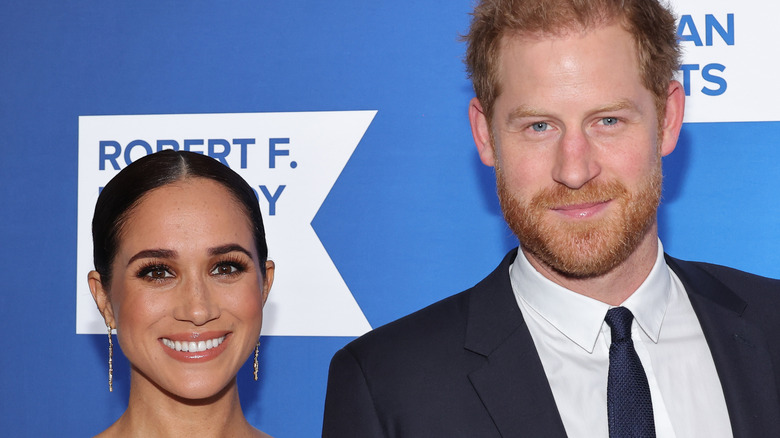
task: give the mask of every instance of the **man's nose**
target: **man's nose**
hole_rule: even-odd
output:
[[[567,129],[561,137],[557,146],[553,175],[555,181],[572,189],[578,189],[600,174],[601,169],[595,155],[596,151],[586,134],[581,129]]]

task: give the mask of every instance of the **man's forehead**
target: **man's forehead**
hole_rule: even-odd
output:
[[[578,41],[601,31],[605,31],[600,38],[605,47],[595,47],[593,56],[607,56],[611,51],[613,55],[621,48],[629,51],[624,53],[630,53],[633,62],[639,72],[640,61],[635,38],[621,25],[610,23],[602,26],[586,28],[562,29],[559,33],[539,32],[508,33],[502,36],[496,58],[495,73],[499,90],[503,87],[506,71],[515,56],[528,56],[528,50],[534,51],[530,58],[522,60],[529,69],[538,64],[534,60],[552,53],[557,48],[564,47],[571,42],[578,45]],[[592,46],[592,42],[579,47],[589,50]]]

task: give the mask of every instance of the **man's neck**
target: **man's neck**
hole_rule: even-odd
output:
[[[637,247],[628,258],[607,273],[596,277],[578,278],[567,276],[555,270],[521,247],[523,252],[531,265],[543,276],[556,284],[583,295],[616,307],[621,304],[638,289],[647,277],[654,266],[658,253],[658,246],[657,229],[655,225],[645,236]]]

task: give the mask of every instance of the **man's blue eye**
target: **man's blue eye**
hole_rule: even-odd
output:
[[[606,117],[602,119],[603,124],[606,125],[613,125],[617,124],[618,120],[617,118],[611,117]]]
[[[532,129],[537,132],[541,132],[546,131],[549,125],[545,122],[537,122],[532,125]]]

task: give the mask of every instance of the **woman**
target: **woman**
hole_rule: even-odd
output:
[[[189,152],[167,150],[141,158],[125,168],[105,186],[98,199],[92,224],[95,270],[88,274],[89,287],[109,330],[116,329],[117,339],[131,366],[130,394],[127,410],[117,421],[99,436],[173,436],[268,437],[248,423],[241,411],[235,374],[254,351],[256,380],[257,376],[257,348],[262,322],[262,311],[273,281],[274,263],[267,260],[267,250],[261,214],[256,196],[250,187],[238,174],[209,157]]]

